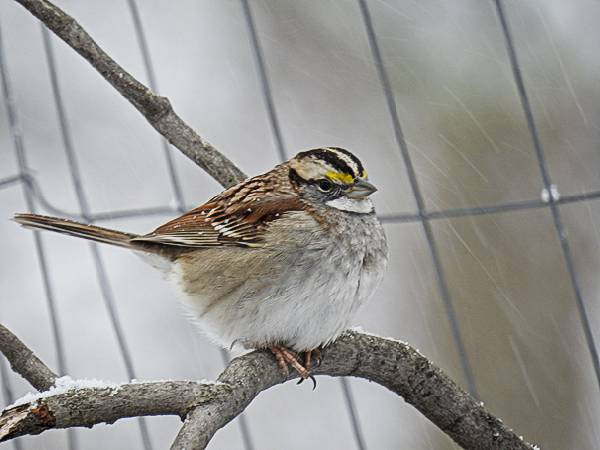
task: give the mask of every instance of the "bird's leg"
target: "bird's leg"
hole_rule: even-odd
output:
[[[286,378],[289,376],[289,370],[288,365],[281,351],[278,347],[270,347],[269,349],[273,354],[276,360],[279,369],[281,374]]]
[[[300,364],[298,356],[295,352],[283,346],[272,346],[268,348],[274,355],[281,373],[287,378],[289,375],[289,369],[288,365],[292,366],[298,373],[303,380],[310,377],[308,370]]]
[[[310,370],[312,366],[312,358],[314,357],[316,365],[316,367],[320,366],[322,358],[321,355],[321,351],[320,347],[315,348],[315,349],[304,352],[304,366],[308,372]]]

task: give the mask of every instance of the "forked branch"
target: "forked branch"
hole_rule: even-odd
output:
[[[9,330],[0,323],[0,352],[5,355],[14,371],[22,376],[36,389],[40,391],[44,391],[50,389],[54,384],[58,376],[50,369],[22,342]]]
[[[151,415],[178,415],[186,420],[172,448],[204,449],[214,433],[240,414],[260,392],[285,381],[270,352],[256,351],[232,360],[215,382],[171,381],[132,383],[111,385],[60,378],[52,389],[5,409],[0,415],[0,442],[28,434],[37,434],[50,429],[84,426],[89,427],[99,423],[112,423],[120,418]],[[522,440],[428,360],[406,343],[353,331],[347,333],[323,351],[323,363],[312,372],[316,375],[353,376],[379,383],[398,395],[414,406],[465,449],[530,449],[534,448]],[[28,369],[19,371],[30,364],[14,364],[15,349],[26,348],[13,334],[1,333],[0,347],[11,363],[14,369],[29,380],[32,376]],[[21,353],[36,364],[46,367],[29,351]]]
[[[51,2],[44,0],[16,0],[47,26],[52,31],[85,59],[124,97],[141,112],[150,124],[172,144],[225,187],[229,187],[245,179],[246,175],[214,147],[200,136],[176,114],[167,98],[155,94],[146,86],[141,83],[110,57],[92,38],[78,22]]]

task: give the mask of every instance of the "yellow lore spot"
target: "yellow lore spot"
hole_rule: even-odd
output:
[[[333,171],[329,171],[324,175],[328,178],[334,181],[339,181],[346,184],[351,184],[354,182],[354,178],[352,175],[340,172]]]

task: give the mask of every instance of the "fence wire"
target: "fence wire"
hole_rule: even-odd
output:
[[[509,202],[497,204],[457,208],[450,208],[438,210],[423,210],[421,214],[415,213],[400,213],[382,214],[377,217],[385,224],[406,223],[418,223],[424,218],[430,221],[471,216],[489,215],[514,211],[543,208],[548,207],[548,201],[538,198],[528,200]],[[0,189],[23,182],[29,185],[35,199],[46,212],[75,220],[86,220],[83,216],[75,212],[62,209],[56,206],[46,198],[35,178],[30,174],[18,174],[0,179]],[[169,216],[179,212],[179,208],[168,205],[150,207],[123,209],[91,213],[89,219],[94,222],[98,222],[121,219],[158,216]],[[554,199],[554,204],[559,205],[596,200],[600,200],[600,190],[594,190],[579,194],[561,195],[559,199]],[[185,206],[186,211],[193,208],[198,204],[190,204]]]
[[[448,318],[468,389],[477,397],[476,382],[462,338],[460,328],[445,279],[444,272],[430,222],[434,220],[502,213],[543,208],[549,208],[572,286],[581,323],[599,387],[600,383],[600,366],[598,353],[559,206],[565,204],[600,200],[600,190],[554,198],[549,194],[548,200],[534,199],[496,204],[427,211],[402,129],[391,84],[388,76],[368,5],[366,0],[357,0],[374,63],[385,98],[397,145],[403,159],[417,210],[413,213],[388,214],[379,216],[383,223],[421,223],[435,269],[438,285]],[[93,212],[89,208],[69,129],[69,123],[64,108],[49,33],[42,25],[42,35],[62,139],[80,212],[66,211],[52,204],[46,197],[28,167],[24,145],[2,40],[2,31],[0,26],[0,80],[18,167],[18,173],[0,179],[0,189],[22,186],[25,203],[29,211],[36,212],[36,204],[48,213],[91,222],[138,217],[165,216],[180,213],[197,205],[185,205],[183,193],[170,148],[165,139],[160,138],[171,186],[177,207],[165,205],[146,208]],[[543,189],[550,192],[553,185],[529,100],[505,10],[502,0],[492,0],[505,42],[510,65],[540,171]],[[279,159],[286,160],[286,150],[263,54],[249,0],[240,0],[259,77],[262,93]],[[68,373],[54,293],[41,234],[35,230],[34,241],[43,283],[59,374]],[[128,377],[135,378],[132,360],[114,301],[109,279],[96,245],[92,242],[91,247],[99,284],[126,369]],[[158,92],[155,74],[140,16],[135,0],[127,0],[149,85],[154,92]],[[342,379],[341,384],[353,430],[357,449],[367,448],[356,410],[356,406],[347,379]],[[3,361],[0,361],[0,375],[3,393],[8,402],[15,399]],[[240,424],[242,438],[246,450],[254,449],[248,424],[241,415]],[[139,418],[143,448],[151,449],[150,437],[144,419]],[[68,429],[69,449],[77,448],[76,435]],[[13,440],[14,449],[21,450],[20,440]],[[228,355],[223,354],[225,363]]]
[[[89,222],[90,206],[84,191],[84,187],[80,169],[74,148],[68,119],[66,113],[58,78],[57,68],[49,32],[44,24],[40,24],[51,84],[62,142],[81,215]],[[133,360],[122,326],[108,274],[96,242],[90,242],[89,245],[102,298],[106,308],[112,328],[116,338],[120,354],[123,360],[128,380],[136,379]],[[139,426],[143,447],[147,450],[152,450],[152,445],[145,417],[139,417],[137,421]]]
[[[286,150],[276,109],[273,95],[261,44],[257,33],[254,19],[249,0],[241,0],[244,16],[247,26],[252,49],[261,84],[262,92],[269,118],[271,129],[280,161],[283,162],[287,159],[286,154]],[[347,408],[356,446],[360,450],[366,450],[365,439],[364,439],[355,403],[348,380],[342,377],[339,381],[342,387],[342,390]]]
[[[474,397],[478,397],[475,381],[463,340],[451,297],[447,285],[436,242],[429,221],[424,215],[425,205],[409,151],[403,133],[392,88],[378,43],[371,16],[366,0],[358,0],[374,62],[383,89],[393,128],[396,141],[404,162],[413,196],[417,207],[419,217],[428,245],[435,270],[438,287],[449,321],[453,338],[459,357],[461,366],[464,374],[468,389]]]
[[[568,271],[571,284],[575,295],[576,303],[587,346],[591,357],[597,383],[600,389],[600,364],[596,344],[592,333],[589,319],[581,292],[566,231],[564,227],[558,206],[551,192],[553,187],[544,151],[537,129],[517,56],[502,0],[495,0],[496,9],[505,40],[512,71],[527,124],[545,190],[548,194],[548,205],[552,214],[554,224]]]
[[[41,273],[53,341],[56,349],[56,362],[59,375],[64,375],[68,373],[63,342],[56,304],[55,295],[51,280],[42,236],[37,230],[34,234],[34,242],[37,259]],[[10,132],[13,142],[19,172],[18,177],[24,180],[24,174],[29,173],[26,151],[17,113],[15,101],[4,51],[4,44],[0,25],[0,76],[2,84],[2,93],[6,106]],[[33,194],[28,184],[22,184],[24,200],[29,211],[35,212],[36,208]],[[68,448],[72,450],[77,447],[76,432],[70,428],[67,433]],[[4,186],[10,186],[12,183],[5,183]],[[8,383],[4,376],[3,382]]]
[[[142,20],[135,0],[128,0],[128,5],[134,25],[134,30],[142,58],[144,68],[150,89],[157,94],[159,93],[154,67],[146,39]],[[170,147],[167,140],[161,136],[160,138],[165,158],[170,181],[176,204],[175,212],[182,213],[191,208],[186,208],[180,180],[177,172],[175,166]],[[242,413],[237,419],[239,423],[245,450],[254,450],[252,438],[245,414]],[[228,363],[230,359],[227,351],[220,348],[220,352],[224,365]]]

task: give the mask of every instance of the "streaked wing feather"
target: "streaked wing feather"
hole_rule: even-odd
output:
[[[256,181],[250,180],[230,189],[206,203],[159,227],[152,233],[133,239],[137,241],[184,247],[198,248],[228,245],[251,247],[260,246],[263,239],[263,233],[268,228],[268,224],[287,211],[302,209],[302,205],[296,197],[268,194],[263,191],[258,196],[255,189],[248,189],[248,183],[256,185]]]
[[[186,213],[183,215],[168,222],[154,230],[153,232],[135,239],[136,241],[140,241],[174,246],[193,247],[208,247],[222,245],[219,241],[219,232],[212,226],[212,222],[207,219],[207,215],[214,208],[214,203],[207,203]]]

